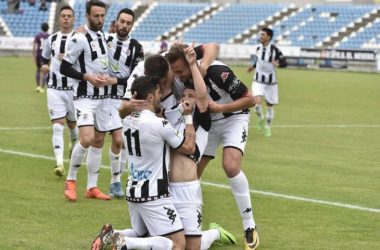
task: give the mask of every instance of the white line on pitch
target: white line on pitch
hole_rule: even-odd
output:
[[[322,200],[306,198],[288,195],[279,194],[270,192],[255,190],[250,189],[251,194],[252,193],[259,194],[268,196],[272,196],[282,198],[288,199],[308,202],[327,205],[332,206],[347,208],[351,209],[358,210],[373,212],[380,213],[380,209],[370,208],[359,206],[354,205],[335,202],[331,202]],[[10,154],[25,156],[29,157],[45,159],[50,160],[55,160],[55,158],[53,157],[46,156],[27,153],[9,150],[0,149],[0,152]],[[203,181],[200,182],[204,185],[222,188],[229,189],[230,189],[230,186],[221,184],[217,184]],[[108,166],[100,166],[103,168],[110,169],[110,167]]]
[[[380,125],[364,125],[356,124],[351,125],[345,124],[338,124],[336,125],[272,125],[273,128],[380,128]],[[0,127],[0,130],[50,130],[53,128],[51,127]],[[257,126],[255,125],[251,125],[250,128],[256,128]]]

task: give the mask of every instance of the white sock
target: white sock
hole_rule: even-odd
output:
[[[211,230],[203,231],[202,230],[201,245],[201,250],[206,250],[210,248],[213,242],[220,239],[220,235],[219,230],[215,229],[209,229]]]
[[[67,180],[76,180],[77,172],[79,167],[80,167],[84,160],[88,149],[83,148],[79,141],[75,146],[73,150],[71,158],[69,171],[68,173]]]
[[[116,154],[112,152],[111,147],[109,150],[109,156],[111,167],[111,176],[112,174],[111,184],[118,182],[120,182],[120,175],[119,160],[120,154]]]
[[[155,237],[141,238],[135,238],[125,237],[125,238],[127,249],[145,250],[149,249],[154,250],[171,250],[173,245],[173,242],[169,239],[164,237],[158,236],[153,236]]]
[[[64,126],[58,123],[54,123],[53,126],[53,134],[52,141],[54,149],[55,158],[56,158],[57,165],[62,165],[63,163],[63,155],[64,143],[63,136]]]
[[[98,173],[99,173],[102,157],[102,148],[95,148],[90,146],[88,153],[86,162],[87,166],[88,174],[87,189],[91,189],[92,188],[97,187]]]
[[[243,220],[243,227],[245,231],[249,226],[249,228],[253,228],[255,227],[255,223],[253,217],[249,187],[248,181],[244,173],[241,171],[238,175],[233,178],[229,178],[231,189],[238,207],[241,216]]]
[[[132,229],[127,229],[123,230],[114,230],[114,233],[120,233],[124,235],[126,237],[138,238],[138,236],[134,230]]]
[[[122,147],[120,154],[119,161],[119,167],[120,177],[121,177],[125,169],[126,165],[128,152],[127,149],[123,149]]]
[[[68,130],[69,136],[71,143],[71,147],[73,148],[75,145],[77,141],[78,137],[78,128],[77,125],[74,129],[70,129],[68,126]]]
[[[254,107],[254,112],[259,116],[260,120],[263,120],[264,118],[262,110],[262,108],[261,104],[256,104]]]
[[[266,120],[267,120],[266,127],[264,128],[269,129],[273,120],[274,116],[274,108],[273,106],[271,107],[267,107],[267,111]]]

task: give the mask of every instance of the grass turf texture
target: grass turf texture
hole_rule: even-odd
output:
[[[280,105],[276,107],[271,139],[264,137],[264,131],[260,132],[256,129],[257,116],[252,112],[248,141],[242,165],[251,189],[282,194],[380,209],[379,153],[380,123],[379,97],[380,89],[380,75],[373,74],[313,71],[286,69],[278,71],[280,98]],[[79,169],[77,187],[78,198],[76,203],[66,201],[64,194],[64,180],[53,175],[54,160],[31,157],[0,152],[0,215],[0,249],[89,249],[93,240],[104,223],[109,222],[119,229],[131,227],[125,199],[106,201],[101,201],[84,198],[87,176],[85,165]],[[251,196],[255,219],[260,233],[260,249],[380,249],[380,213],[345,208],[252,193]],[[0,149],[45,156],[54,157],[51,141],[52,130],[42,129],[1,130],[6,127],[50,127],[50,123],[46,105],[46,94],[35,93],[34,66],[31,58],[4,58],[0,59],[1,90],[0,95]],[[242,225],[234,199],[229,189],[202,185],[204,205],[203,210],[203,228],[207,229],[209,223],[215,220],[237,237],[238,246],[219,246],[215,243],[211,249],[243,249],[243,238]],[[202,181],[225,185],[229,185],[221,166],[220,149],[217,156],[205,170]],[[111,175],[109,169],[101,169],[98,187],[107,194]],[[234,67],[235,73],[250,88],[252,75],[245,73],[245,67]],[[102,165],[109,165],[108,152],[111,137],[107,136],[103,154]],[[68,136],[65,130],[65,156],[67,156]],[[377,125],[377,127],[350,127],[354,125]],[[300,127],[278,127],[281,125],[300,125]],[[332,125],[347,125],[347,127],[328,127]],[[124,186],[126,179],[125,174],[122,179]]]

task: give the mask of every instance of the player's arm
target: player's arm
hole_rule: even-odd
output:
[[[41,67],[41,72],[44,74],[48,74],[50,69],[49,66],[49,62],[51,58],[51,45],[50,41],[51,37],[49,37],[49,39],[45,42],[44,47],[42,52],[42,56],[39,63],[40,63]]]
[[[279,49],[275,47],[276,53],[276,57],[274,61],[272,61],[272,64],[276,67],[284,68],[287,67],[287,63],[286,59],[282,53]]]
[[[228,103],[223,104],[219,104],[215,102],[209,100],[209,108],[211,112],[216,113],[225,113],[237,111],[246,109],[250,108],[255,105],[255,99],[252,94],[246,86],[236,77],[231,69],[226,66],[218,66],[220,67],[212,66],[208,72],[208,75],[213,82],[220,88],[225,90],[228,94],[229,93],[233,101]]]
[[[204,77],[207,73],[207,69],[209,68],[216,58],[219,52],[219,44],[218,44],[214,42],[210,43],[204,44],[193,49],[196,51],[197,56],[197,60],[198,60],[202,59],[201,63],[199,67],[199,71],[201,72],[202,77]]]
[[[184,111],[186,127],[185,128],[185,134],[183,135],[181,134],[173,128],[167,120],[163,129],[164,133],[164,137],[166,141],[170,144],[170,146],[182,153],[188,155],[194,154],[195,150],[195,141],[196,137],[194,127],[193,125],[192,110],[193,107],[187,103],[182,103]]]
[[[197,106],[199,110],[201,113],[205,112],[208,108],[207,92],[205,83],[198,67],[196,59],[196,54],[193,47],[194,43],[189,47],[184,50],[184,52],[186,59],[189,64],[193,79],[194,83],[194,86],[197,97]]]

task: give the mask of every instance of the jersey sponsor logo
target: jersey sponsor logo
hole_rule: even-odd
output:
[[[120,72],[119,67],[119,63],[117,60],[116,64],[114,64],[111,62],[109,62],[109,63],[111,67],[111,71],[115,74],[119,74]]]
[[[223,72],[221,75],[221,77],[223,81],[223,84],[225,82],[228,77],[229,73],[230,72]]]
[[[152,173],[152,171],[146,170],[137,170],[134,166],[132,162],[131,167],[131,178],[135,181],[148,180],[150,176]]]
[[[174,210],[173,209],[164,207],[164,209],[168,210],[167,211],[167,213],[169,220],[173,221],[172,222],[172,226],[174,224],[175,220],[177,215],[176,215]]]
[[[98,59],[98,61],[105,67],[101,69],[106,70],[108,69],[108,60],[106,59]]]

